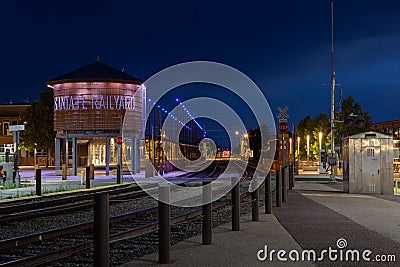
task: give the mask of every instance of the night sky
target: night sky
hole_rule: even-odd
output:
[[[206,60],[220,62],[238,69],[250,77],[262,90],[276,116],[276,106],[289,106],[290,124],[295,124],[307,115],[313,116],[321,112],[330,113],[330,88],[321,84],[330,83],[331,67],[330,55],[331,47],[331,33],[330,0],[309,0],[303,1],[281,0],[251,1],[84,1],[1,1],[0,15],[1,47],[1,65],[0,84],[2,105],[10,98],[13,102],[21,102],[28,97],[30,101],[37,99],[40,91],[44,90],[46,81],[93,62],[100,56],[100,61],[144,80],[164,68],[179,63],[196,60]],[[374,122],[400,119],[398,105],[400,95],[400,0],[335,0],[335,53],[337,82],[343,85],[343,96],[352,95],[370,114]],[[207,91],[207,86],[202,85],[203,90]]]

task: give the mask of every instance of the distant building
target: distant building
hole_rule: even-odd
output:
[[[31,104],[11,104],[11,101],[10,104],[4,104],[0,105],[0,161],[4,161],[6,152],[9,152],[11,156],[15,151],[13,136],[13,132],[8,129],[12,125],[24,124],[21,120],[21,116],[30,105]],[[28,156],[25,150],[21,151],[22,157],[21,159],[22,161]]]
[[[372,124],[371,126],[371,130],[388,135],[392,136],[394,138],[400,138],[400,120],[394,120],[390,121],[382,122]]]
[[[399,150],[400,152],[400,120],[394,120],[390,121],[382,122],[379,123],[375,123],[371,125],[371,130],[375,131],[379,133],[385,134],[393,137],[393,157],[395,160],[396,165],[394,167],[394,171],[398,173],[399,171],[400,173],[400,158],[399,160],[400,155]]]
[[[77,174],[77,167],[92,164],[105,167],[107,175],[111,164],[116,165],[118,160],[118,153],[116,148],[117,137],[121,136],[122,124],[126,111],[130,111],[137,118],[138,124],[133,125],[136,134],[142,130],[142,109],[145,104],[142,82],[138,79],[120,70],[115,69],[103,63],[98,61],[48,81],[46,85],[54,89],[54,129],[57,133],[55,147],[55,170],[59,171],[62,163],[72,167],[73,174]],[[125,155],[137,155],[138,147],[136,143],[123,147]]]

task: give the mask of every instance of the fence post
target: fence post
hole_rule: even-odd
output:
[[[90,179],[94,179],[94,164],[90,164]]]
[[[96,193],[94,196],[94,250],[94,266],[107,267],[109,266],[109,197],[108,193]]]
[[[117,171],[117,184],[121,184],[121,169],[119,165],[118,164]]]
[[[294,163],[290,165],[289,166],[289,189],[292,190],[294,186]]]
[[[81,170],[81,185],[84,185],[84,180],[85,174],[84,170]]]
[[[265,213],[267,214],[271,214],[272,212],[272,201],[271,178],[271,174],[272,173],[268,172],[265,183]]]
[[[86,168],[86,181],[85,186],[86,184],[86,189],[90,189],[90,172],[91,168],[89,166],[87,167]]]
[[[66,164],[62,164],[62,180],[67,180],[67,166]],[[35,166],[36,168],[36,165]]]
[[[240,229],[240,182],[238,182],[236,181],[240,178],[232,178],[232,182],[236,184],[235,185],[232,189],[231,191],[232,199],[232,230],[235,231],[239,231]]]
[[[259,221],[259,190],[258,186],[259,182],[259,177],[257,176],[255,180],[252,181],[255,181],[256,185],[255,184],[256,189],[251,193],[252,203],[252,221]]]
[[[281,171],[279,170],[277,171],[276,172],[276,205],[277,207],[281,207],[282,205],[282,186]]]
[[[171,237],[170,228],[170,205],[168,204],[170,199],[170,194],[169,190],[170,190],[168,186],[161,186],[159,189],[158,212],[159,220],[159,228],[158,232],[159,238],[159,263],[165,264],[170,262]]]
[[[36,195],[40,196],[42,195],[41,192],[41,169],[37,169],[35,170],[36,184]]]
[[[212,190],[210,182],[203,182],[203,202],[202,213],[203,217],[202,222],[202,244],[205,245],[211,245],[212,241]]]
[[[281,171],[282,190],[282,202],[287,202],[287,188],[286,171],[286,167],[283,167]]]

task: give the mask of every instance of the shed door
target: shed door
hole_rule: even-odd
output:
[[[380,168],[380,148],[378,139],[363,139],[362,158],[362,177],[363,193],[378,193],[381,191],[380,184],[380,176],[381,172]]]

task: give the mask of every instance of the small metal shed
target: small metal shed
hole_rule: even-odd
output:
[[[344,191],[351,193],[371,193],[388,195],[393,194],[393,137],[374,132],[367,132],[350,136],[343,139],[343,177]]]

